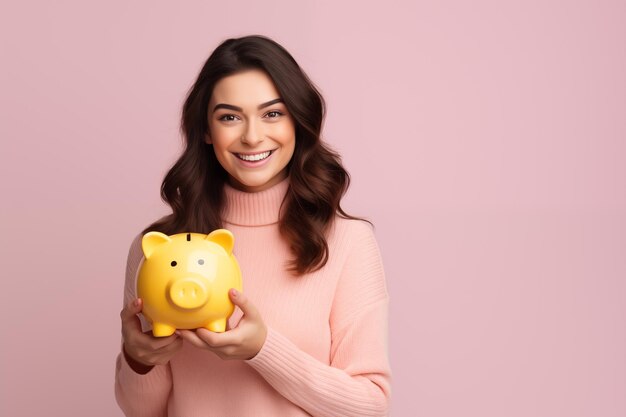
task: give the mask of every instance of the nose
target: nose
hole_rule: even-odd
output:
[[[205,305],[209,298],[210,293],[209,289],[203,280],[191,277],[176,280],[171,286],[169,293],[171,301],[177,306],[186,309],[194,309]]]
[[[258,122],[254,121],[255,120],[250,120],[246,126],[246,128],[243,134],[241,139],[242,143],[248,144],[250,147],[254,147],[260,143],[264,140],[263,135],[264,135],[262,127],[258,126]]]

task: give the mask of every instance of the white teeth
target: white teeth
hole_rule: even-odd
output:
[[[253,161],[251,162],[263,160],[269,156],[271,152],[267,151],[262,153],[254,155],[248,155],[236,154],[238,158],[239,158],[246,161]]]

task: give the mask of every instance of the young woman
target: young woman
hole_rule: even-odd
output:
[[[319,139],[325,110],[323,98],[289,53],[275,41],[261,35],[224,40],[206,61],[184,104],[181,129],[186,140],[186,150],[165,177],[160,194],[174,212],[146,228],[131,244],[127,265],[122,319],[122,350],[117,360],[115,393],[118,403],[127,416],[386,416],[390,392],[390,371],[387,354],[388,294],[379,250],[370,223],[346,214],[339,205],[350,179],[336,154]],[[231,289],[230,296],[237,308],[225,333],[214,333],[205,329],[181,330],[166,338],[153,337],[139,314],[143,307],[135,292],[136,275],[142,259],[141,236],[152,229],[167,234],[187,232],[207,233],[219,228],[228,228],[235,236],[235,254],[242,270],[244,294]]]

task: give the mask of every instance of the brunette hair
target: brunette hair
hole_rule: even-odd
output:
[[[339,203],[350,183],[349,173],[342,167],[340,155],[321,142],[320,135],[325,112],[325,102],[320,93],[291,55],[279,44],[265,36],[253,35],[223,41],[208,58],[188,93],[182,110],[181,129],[186,145],[182,154],[166,175],[161,185],[161,198],[171,207],[173,212],[147,227],[142,233],[155,230],[169,235],[184,232],[208,233],[222,227],[225,198],[223,188],[229,176],[218,161],[211,146],[204,143],[208,129],[208,105],[215,85],[222,78],[248,69],[261,69],[272,79],[295,123],[296,140],[294,153],[288,165],[289,187],[282,204],[279,225],[280,234],[286,239],[295,258],[288,263],[288,270],[298,275],[317,270],[325,265],[329,256],[326,235],[336,215],[346,218],[365,220],[345,214]]]

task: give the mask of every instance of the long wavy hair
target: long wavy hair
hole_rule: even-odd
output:
[[[168,235],[185,232],[207,233],[222,227],[225,204],[224,185],[228,180],[228,174],[219,163],[211,146],[205,143],[205,136],[208,131],[208,105],[215,85],[222,78],[248,69],[261,69],[270,76],[295,122],[296,143],[294,153],[288,165],[289,187],[282,204],[279,225],[280,234],[288,243],[294,257],[287,265],[290,272],[299,275],[320,269],[327,263],[329,253],[326,235],[336,215],[346,218],[364,220],[347,214],[339,205],[350,183],[349,173],[342,167],[340,155],[321,142],[320,135],[325,113],[325,102],[320,93],[291,55],[279,44],[265,36],[252,35],[224,40],[208,58],[188,93],[182,110],[181,131],[185,141],[185,150],[165,176],[161,188],[161,197],[172,209],[172,213],[151,224],[142,232],[159,231]]]

